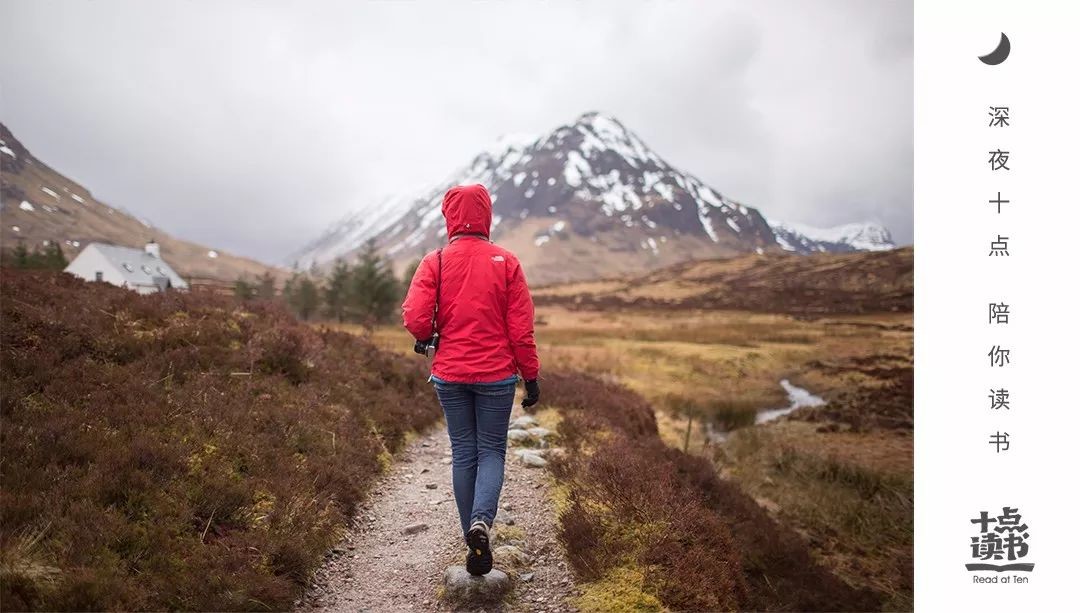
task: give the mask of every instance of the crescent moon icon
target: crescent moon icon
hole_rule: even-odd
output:
[[[1010,53],[1011,49],[1011,44],[1006,34],[1002,32],[999,43],[995,50],[990,53],[979,58],[983,63],[991,66],[1000,64],[1006,60]]]

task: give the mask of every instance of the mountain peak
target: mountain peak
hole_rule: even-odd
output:
[[[772,219],[767,220],[777,235],[777,241],[784,250],[804,253],[808,252],[841,251],[878,251],[894,249],[896,246],[888,230],[882,225],[875,222],[849,223],[826,228],[820,228],[793,222],[784,222]]]
[[[617,126],[624,131],[626,130],[624,124],[612,115],[599,111],[595,110],[583,113],[573,122],[572,126],[583,126],[592,127],[598,125],[613,125]]]
[[[808,229],[818,240],[789,225],[769,222],[755,209],[725,197],[693,175],[672,167],[615,117],[599,111],[590,111],[538,138],[531,135],[506,135],[474,157],[470,164],[431,188],[394,200],[402,205],[396,213],[384,207],[371,207],[359,217],[368,222],[347,222],[329,230],[295,257],[305,267],[313,260],[320,264],[354,253],[369,238],[398,263],[413,260],[446,240],[440,213],[443,193],[452,185],[482,183],[491,191],[493,204],[493,238],[515,251],[529,268],[530,280],[544,282],[637,272],[692,259],[786,250],[800,252],[857,250],[889,243],[886,232],[865,225],[836,232]]]

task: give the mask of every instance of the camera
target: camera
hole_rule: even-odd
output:
[[[414,352],[418,354],[424,355],[430,358],[433,357],[437,348],[440,334],[436,333],[429,340],[416,340],[414,346]]]

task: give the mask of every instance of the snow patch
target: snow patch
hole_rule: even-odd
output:
[[[59,194],[48,187],[42,186],[41,191],[54,198],[59,200]]]
[[[699,220],[707,234],[713,242],[719,242],[719,238],[712,224],[712,221],[708,214],[707,210],[703,207],[699,207],[698,214]]]
[[[789,242],[784,236],[780,234],[776,234],[775,238],[777,242],[783,250],[791,252],[797,251],[796,247]]]
[[[35,207],[32,204],[25,200],[20,203],[19,208],[23,210],[32,212],[35,211]]]
[[[219,255],[217,251],[213,250],[209,250],[207,253],[207,257],[214,259],[218,258]]]
[[[71,198],[77,202],[81,203],[85,203],[85,201],[83,198],[76,194],[72,193]]]
[[[591,176],[592,172],[591,168],[587,161],[575,150],[571,150],[567,155],[567,161],[564,166],[563,173],[564,179],[568,185],[575,188],[580,187],[585,176]]]
[[[545,244],[550,241],[550,236],[546,235],[537,236],[534,242],[535,246],[539,247]]]

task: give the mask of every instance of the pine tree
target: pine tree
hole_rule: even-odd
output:
[[[347,264],[339,259],[335,264],[328,281],[323,291],[323,300],[328,316],[334,318],[340,323],[344,321],[347,310],[349,295],[349,284],[350,270]]]
[[[276,296],[276,290],[274,277],[269,271],[265,271],[258,279],[258,284],[256,289],[258,297],[263,300],[273,300]]]
[[[68,261],[63,252],[58,242],[53,241],[48,246],[42,257],[43,267],[50,270],[55,270],[62,271],[67,267]]]
[[[16,268],[24,269],[29,268],[31,255],[28,250],[24,242],[20,241],[13,250],[13,263]]]
[[[306,321],[318,310],[320,296],[318,286],[309,276],[297,272],[285,283],[283,294],[287,304],[300,318]]]
[[[389,262],[383,259],[376,249],[373,241],[368,241],[356,266],[352,271],[349,287],[349,304],[351,314],[362,323],[369,326],[388,319],[395,307],[400,296],[399,283],[392,270]]]
[[[282,290],[282,296],[287,305],[292,305],[293,297],[296,293],[300,274],[294,270],[293,275],[285,281]]]
[[[257,288],[252,284],[243,278],[238,278],[234,284],[234,296],[238,299],[244,301],[250,300],[256,297],[257,293]]]
[[[319,302],[319,291],[317,286],[312,279],[305,276],[300,282],[296,292],[294,308],[302,319],[306,321],[318,310]]]

